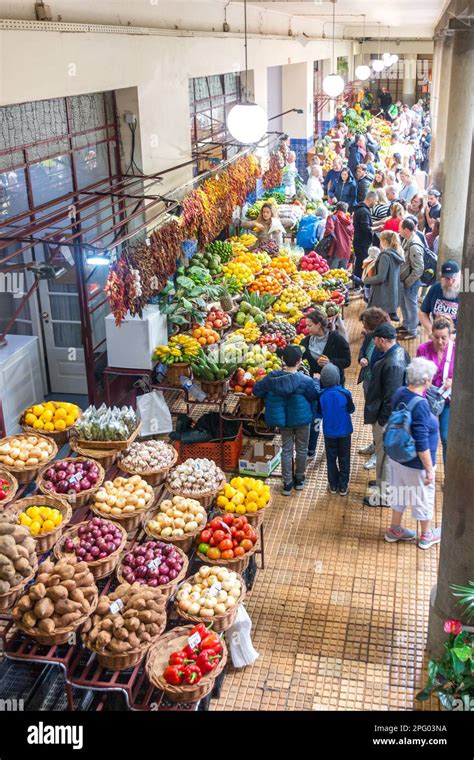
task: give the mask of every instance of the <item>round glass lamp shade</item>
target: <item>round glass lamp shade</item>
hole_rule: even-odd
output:
[[[399,58],[397,54],[392,54],[390,57],[390,65],[392,65],[398,62]]]
[[[392,65],[392,57],[390,53],[384,53],[382,56],[382,61],[385,67],[388,67]]]
[[[337,97],[343,92],[345,85],[344,81],[342,77],[338,75],[331,74],[323,80],[323,89],[326,94],[331,97]]]
[[[227,126],[230,133],[237,141],[243,144],[257,143],[267,131],[268,123],[267,115],[262,107],[253,103],[243,103],[235,105],[230,111],[227,118]]]
[[[372,67],[375,72],[381,72],[384,68],[384,64],[382,60],[380,59],[375,59],[370,63],[372,63]]]
[[[355,71],[355,75],[357,79],[363,81],[369,79],[371,71],[369,66],[365,65],[360,65],[356,67]]]

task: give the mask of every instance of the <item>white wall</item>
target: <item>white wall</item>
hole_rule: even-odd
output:
[[[282,104],[282,66],[272,66],[267,68],[267,87],[268,91],[267,104],[267,112],[269,117],[275,116],[283,111]],[[282,118],[281,116],[276,119],[272,119],[270,123],[269,129],[282,132]]]

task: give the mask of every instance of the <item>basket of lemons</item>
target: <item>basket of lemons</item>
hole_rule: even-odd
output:
[[[72,516],[72,509],[69,503],[58,496],[36,494],[36,495],[20,499],[8,506],[8,512],[15,515],[18,524],[28,527],[36,543],[36,554],[41,554],[51,549],[59,539],[64,528],[69,522]]]
[[[262,480],[249,477],[233,477],[230,482],[225,484],[217,496],[217,507],[221,513],[230,513],[238,516],[245,514],[249,523],[255,528],[259,527],[263,521],[265,513],[271,503],[271,494],[270,487],[262,482]]]
[[[75,404],[67,402],[57,401],[47,401],[32,406],[26,409],[20,418],[19,422],[26,432],[40,433],[53,438],[58,446],[62,445],[68,440],[70,431],[83,411]]]

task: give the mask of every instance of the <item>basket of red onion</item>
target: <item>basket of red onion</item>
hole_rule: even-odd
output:
[[[69,502],[73,509],[83,506],[97,490],[103,482],[105,477],[105,470],[97,461],[81,457],[67,458],[52,463],[40,471],[37,481],[38,488],[46,495],[54,493],[59,494]]]
[[[120,583],[125,582],[131,584],[135,582],[159,589],[165,597],[170,597],[178,584],[186,577],[189,561],[184,552],[174,545],[158,541],[150,540],[144,543],[136,545],[122,557],[117,568],[117,577]]]
[[[55,555],[60,559],[74,554],[79,560],[87,562],[90,570],[96,580],[102,579],[113,572],[119,560],[120,553],[124,550],[127,540],[127,532],[119,525],[99,517],[94,517],[90,521],[77,524],[64,533],[54,550]]]

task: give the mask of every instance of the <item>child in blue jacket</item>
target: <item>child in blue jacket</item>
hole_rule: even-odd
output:
[[[321,391],[319,397],[319,408],[322,415],[326,454],[328,479],[328,490],[333,494],[338,492],[342,496],[347,496],[350,472],[351,438],[353,430],[351,415],[355,410],[351,392],[340,385],[340,372],[337,366],[327,363],[322,369],[320,375]]]
[[[293,489],[302,490],[304,486],[310,425],[314,419],[314,405],[318,398],[318,385],[313,379],[299,371],[302,361],[302,352],[299,346],[288,345],[281,353],[285,368],[273,371],[254,385],[253,393],[256,397],[265,399],[265,421],[269,427],[278,427],[281,433],[282,445],[282,457],[283,495],[290,496]],[[293,460],[295,455],[295,464],[293,477]]]

